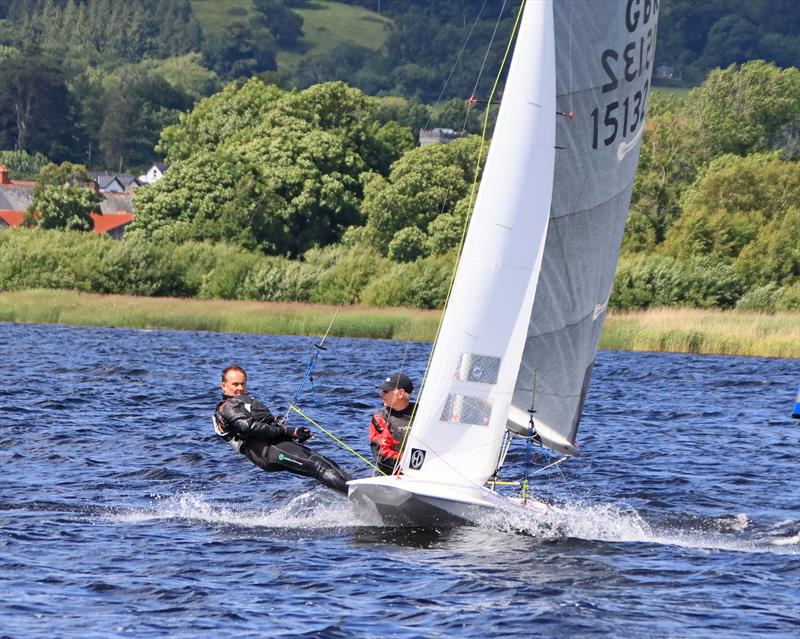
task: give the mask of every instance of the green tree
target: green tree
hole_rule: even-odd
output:
[[[151,162],[160,131],[166,126],[177,122],[181,111],[191,105],[192,99],[155,72],[146,73],[140,64],[122,68],[102,80],[103,99],[101,105],[101,124],[98,137],[98,141],[106,166],[145,166]]]
[[[800,130],[800,69],[795,67],[782,70],[761,60],[744,63],[741,67],[731,66],[723,70],[714,70],[702,86],[690,92],[689,111],[699,125],[700,141],[712,156],[728,153],[742,155],[754,151],[774,149],[784,141],[787,128],[796,131]]]
[[[66,85],[64,73],[59,63],[46,54],[35,48],[29,48],[8,58],[0,67],[0,132],[5,144],[19,150],[43,153],[51,157],[64,158],[63,146],[58,144],[71,129],[72,101]]]
[[[92,180],[84,166],[67,162],[60,164],[47,164],[41,168],[26,217],[28,223],[33,223],[44,229],[60,229],[86,231],[94,228],[90,213],[99,209],[100,196],[92,186]]]
[[[753,241],[744,247],[733,263],[735,270],[751,285],[767,286],[771,285],[786,286],[797,285],[800,281],[800,208],[800,202],[796,201],[783,215],[777,216],[765,224]]]
[[[147,76],[158,76],[168,83],[173,90],[193,101],[196,101],[213,94],[222,88],[221,83],[217,74],[203,66],[201,53],[192,52],[184,55],[161,59],[146,59],[134,66],[135,72]]]
[[[303,34],[303,17],[290,9],[283,0],[253,0],[253,6],[258,15],[252,20],[259,26],[266,26],[275,38],[279,45],[285,47],[292,47]]]
[[[230,83],[220,92],[196,104],[191,112],[180,115],[178,123],[163,129],[156,150],[165,156],[167,163],[171,165],[179,161],[188,159],[201,152],[213,152],[222,144],[229,140],[242,140],[251,139],[251,129],[264,118],[286,94],[276,86],[266,84],[258,79],[251,79],[242,84]]]
[[[388,178],[377,175],[366,177],[363,210],[367,217],[368,236],[382,252],[388,251],[388,246],[398,232],[408,227],[415,227],[427,234],[429,226],[440,215],[453,213],[462,199],[468,198],[475,175],[480,141],[477,136],[457,140],[445,145],[432,145],[416,148],[410,151],[394,164]]]
[[[218,33],[213,34],[204,45],[204,55],[207,66],[223,78],[230,79],[247,77],[259,72],[275,70],[277,66],[275,58],[277,48],[274,37],[265,27],[251,26],[238,21],[229,23]]]
[[[665,99],[655,93],[652,97],[649,116],[645,129],[623,245],[626,251],[651,250],[664,241],[667,231],[681,213],[680,196],[695,180],[700,169],[708,160],[707,151],[699,142],[698,122],[685,112],[685,103],[672,97]]]
[[[251,185],[248,177],[256,172],[239,153],[216,152],[200,152],[189,160],[172,164],[169,171],[155,185],[135,191],[134,197],[135,219],[126,231],[126,237],[146,237],[159,242],[170,241],[177,243],[193,240],[225,241],[245,247],[258,246],[257,230],[266,224],[266,208],[256,199],[248,200],[241,191]]]
[[[681,258],[705,255],[718,262],[732,263],[748,245],[754,242],[765,228],[772,224],[780,226],[791,209],[800,207],[800,165],[796,162],[783,161],[777,153],[752,155],[744,158],[731,155],[723,156],[713,161],[693,186],[686,191],[682,199],[682,216],[671,228],[663,245],[663,252]]]
[[[394,261],[399,262],[411,262],[427,255],[430,249],[427,244],[427,237],[425,233],[417,227],[409,226],[397,232],[389,243],[388,248],[388,257]]]
[[[90,214],[97,210],[99,198],[95,192],[84,187],[68,185],[46,186],[32,202],[30,209],[38,220],[38,227],[45,229],[57,229],[87,231],[93,229],[93,222]]]
[[[268,253],[299,255],[314,245],[323,246],[336,242],[348,227],[361,224],[362,175],[370,170],[384,171],[413,142],[408,131],[390,123],[380,127],[374,119],[375,100],[340,82],[317,85],[298,93],[288,93],[254,78],[241,85],[231,85],[217,95],[202,101],[175,126],[164,129],[159,148],[166,151],[171,168],[165,179],[136,196],[137,219],[128,231],[166,239],[213,239],[222,237],[248,248],[256,246]],[[186,184],[193,184],[193,193],[189,193]]]
[[[750,21],[736,15],[727,15],[715,22],[709,32],[704,50],[702,63],[707,68],[723,67],[733,64],[741,64],[756,57],[759,46],[759,40],[756,26]]]
[[[24,151],[0,151],[0,164],[4,164],[8,169],[12,179],[33,180],[38,174],[42,167],[50,163],[48,159],[43,155],[39,153],[30,154]]]
[[[464,99],[452,99],[447,101],[433,119],[433,126],[439,127],[450,128],[457,131],[467,131],[471,133],[481,133],[483,126],[483,121],[482,112],[471,106]]]

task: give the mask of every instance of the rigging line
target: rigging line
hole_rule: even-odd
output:
[[[477,23],[488,1],[484,1],[471,27],[463,46],[435,103],[433,109],[438,105],[467,45]],[[481,78],[492,45],[507,1],[503,0],[503,4],[498,15],[498,19],[486,50],[483,61],[476,80],[472,93],[474,95]],[[444,193],[439,211],[440,216],[444,211],[447,203],[447,197],[449,193],[455,176],[451,173]],[[461,130],[466,131],[468,119],[474,102],[470,99],[466,103],[467,108]],[[433,116],[433,110],[432,110],[426,123],[425,127],[427,130]]]
[[[488,46],[487,46],[485,54],[472,91],[471,96],[474,98],[487,61],[493,43],[506,5],[507,0],[503,0],[503,2]],[[470,111],[473,105],[473,101],[471,98],[467,104],[467,112],[462,129],[466,131],[466,126]],[[486,112],[487,116],[492,103],[490,98],[486,107]],[[516,22],[512,32],[512,41],[516,27]],[[501,67],[501,73],[504,66],[505,58]]]
[[[283,417],[285,422],[288,417],[291,410],[294,409],[307,382],[310,380],[312,381],[312,392],[313,390],[313,381],[312,372],[321,351],[325,350],[324,343],[327,338],[344,302],[344,295],[343,295],[326,330],[319,343],[314,345],[316,350],[311,357],[308,362],[304,376],[295,392],[295,394]]]
[[[564,456],[559,458],[555,461],[532,472],[531,475],[535,475],[540,474],[553,467],[557,467],[563,462],[571,458],[570,456]],[[563,473],[560,468],[557,468],[563,479],[564,477]]]
[[[486,139],[489,112],[488,108],[484,115],[484,122],[482,130],[480,145],[476,159],[475,171],[471,188],[467,211],[456,256],[455,266],[452,273],[448,287],[444,308],[446,308],[452,293],[458,263],[462,253],[467,229],[474,204],[480,166]],[[518,29],[521,18],[526,2],[522,0],[495,81],[489,97],[490,103],[494,96],[501,76],[509,57],[513,42]],[[421,401],[429,371],[435,346],[442,328],[444,312],[441,313],[433,343],[434,347],[430,351],[423,376],[417,403],[411,417],[413,419],[416,408]],[[407,428],[400,450],[404,450],[405,443],[411,428]]]
[[[292,405],[291,409],[330,437],[341,446],[356,456],[383,475],[386,475],[378,467],[334,435],[296,407]]]
[[[435,103],[434,104],[424,128],[427,129],[433,116],[433,112],[440,102],[464,52],[476,25],[479,20],[483,10],[488,1],[489,0],[484,0],[476,16],[459,53],[455,61]]]
[[[402,451],[406,441],[407,436],[413,422],[413,419],[416,412],[417,402],[415,402],[410,417],[409,415],[408,427],[405,429],[402,441],[399,446],[399,450]],[[411,339],[411,332],[410,329],[405,345],[402,359],[401,359],[399,372],[403,372]],[[398,474],[400,470],[400,463],[402,455],[398,454],[392,470],[392,475]]]

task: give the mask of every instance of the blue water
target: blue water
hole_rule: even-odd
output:
[[[554,503],[551,513],[504,525],[436,531],[405,531],[371,526],[356,517],[345,499],[297,475],[265,474],[214,436],[210,422],[221,367],[235,361],[249,370],[251,390],[274,407],[286,407],[313,351],[311,338],[0,324],[0,464],[0,637],[591,637],[797,637],[800,632],[800,488],[798,466],[799,421],[790,418],[800,374],[799,361],[600,351],[579,436],[582,456],[535,476],[538,495]],[[380,402],[374,387],[387,372],[402,367],[419,380],[430,345],[332,338],[315,374],[316,404],[304,395],[303,407],[310,416],[365,454],[368,418]],[[361,461],[320,433],[311,443],[357,475],[369,474]],[[523,451],[511,451],[508,477],[521,475]]]

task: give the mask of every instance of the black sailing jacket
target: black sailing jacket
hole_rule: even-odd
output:
[[[241,395],[233,397],[224,396],[216,408],[214,417],[218,433],[229,442],[234,436],[244,441],[254,439],[263,440],[273,443],[280,441],[292,440],[288,430],[270,411],[263,403],[249,395]]]

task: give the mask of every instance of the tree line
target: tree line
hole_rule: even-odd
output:
[[[417,116],[425,111],[424,105],[438,103],[435,110],[413,120],[412,126],[444,126],[477,133],[480,120],[462,106],[471,93],[487,96],[493,74],[479,72],[486,54],[485,69],[497,68],[513,20],[515,5],[497,0],[467,0],[433,3],[422,0],[343,0],[388,16],[386,44],[378,51],[347,41],[320,55],[306,54],[294,72],[277,66],[279,51],[303,52],[303,10],[315,6],[310,0],[253,0],[250,10],[231,2],[222,27],[213,33],[203,33],[189,0],[0,0],[0,148],[42,154],[54,162],[71,161],[92,168],[138,171],[150,166],[161,129],[178,121],[178,116],[231,81],[242,81],[255,76],[289,91],[339,79],[369,95],[395,95],[417,102]],[[698,85],[713,68],[760,58],[786,69],[800,58],[800,15],[793,0],[647,0],[659,3],[661,16],[655,66],[672,65],[684,84]]]
[[[229,85],[162,130],[158,146],[171,168],[160,182],[135,192],[136,217],[121,242],[84,235],[79,239],[43,241],[40,229],[0,234],[0,289],[47,286],[60,271],[62,285],[97,291],[254,299],[442,307],[469,211],[471,188],[483,168],[478,135],[443,144],[416,148],[410,124],[420,105],[397,98],[374,98],[339,81],[290,92],[255,78]],[[619,309],[678,306],[800,311],[800,71],[755,61],[714,71],[702,85],[684,97],[653,95],[611,305]],[[30,222],[46,228],[85,229],[59,212],[70,193],[84,192],[74,166],[59,167],[43,165],[40,216]]]

